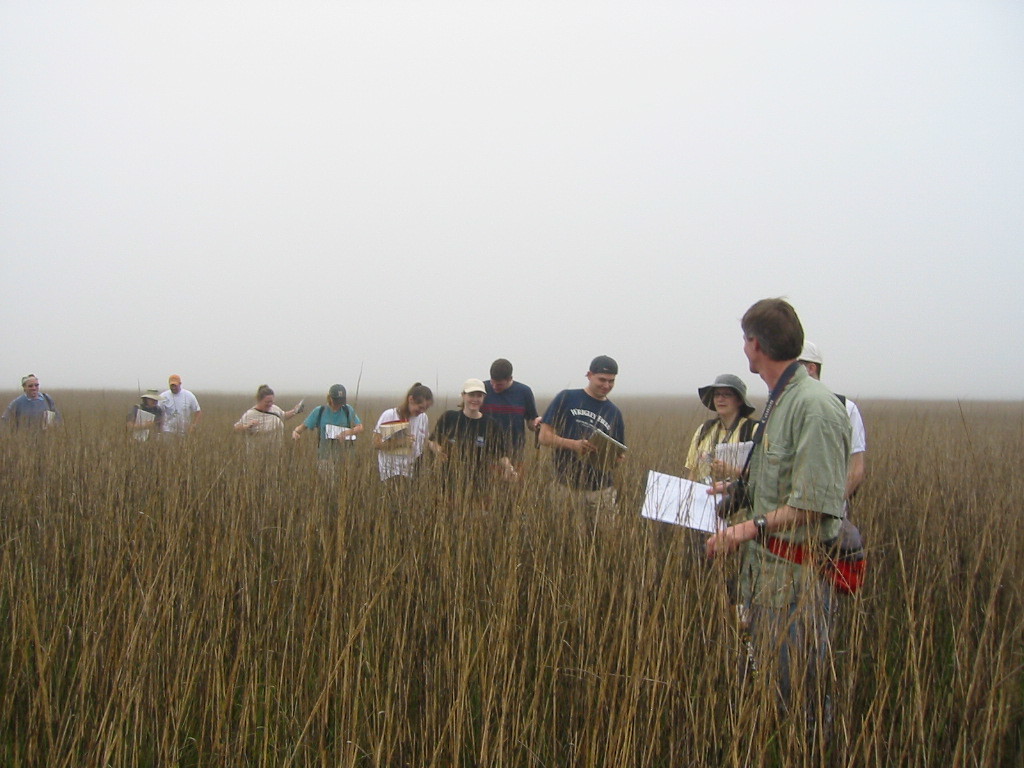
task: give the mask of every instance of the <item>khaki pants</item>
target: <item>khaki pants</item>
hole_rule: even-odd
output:
[[[617,500],[616,489],[612,487],[591,491],[578,490],[554,481],[549,488],[550,498],[553,504],[564,505],[569,505],[583,511],[595,513],[608,512],[613,511]]]
[[[563,509],[572,517],[582,532],[592,534],[600,519],[613,515],[616,509],[617,496],[614,486],[594,491],[577,490],[555,481],[549,487],[549,500],[553,509]]]

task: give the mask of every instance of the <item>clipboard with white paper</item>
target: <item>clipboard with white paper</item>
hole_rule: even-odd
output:
[[[652,470],[648,472],[646,493],[640,516],[682,526],[708,533],[715,533],[726,527],[725,521],[721,520],[716,513],[715,508],[719,497],[707,493],[710,486]]]

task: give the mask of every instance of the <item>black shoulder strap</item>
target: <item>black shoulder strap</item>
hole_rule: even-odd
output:
[[[758,422],[753,420],[748,419],[740,426],[739,433],[739,438],[741,442],[751,441],[753,436],[754,430]]]
[[[845,395],[834,393],[835,395],[844,406],[846,405],[847,400]]]
[[[323,421],[324,414],[324,410],[325,406],[321,405],[317,407],[318,414],[316,423],[317,425],[316,431],[317,443],[318,447],[321,439],[321,429]]]
[[[762,412],[762,417],[757,423],[758,428],[754,432],[752,438],[754,445],[749,453],[745,462],[740,477],[747,477],[748,472],[752,457],[762,440],[769,419],[779,398],[801,364],[794,360],[784,371],[769,394],[769,398]]]
[[[46,401],[48,405],[48,409],[52,411],[55,410],[54,404],[52,400],[48,394],[42,392],[42,395]]]
[[[698,437],[698,444],[703,441],[713,426],[719,421],[717,417],[706,421],[701,425]]]

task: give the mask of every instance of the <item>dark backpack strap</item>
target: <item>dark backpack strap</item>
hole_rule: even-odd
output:
[[[321,431],[323,420],[324,414],[324,410],[325,406],[321,405],[317,407],[318,414],[316,424],[317,424],[316,429],[317,444],[319,448],[321,437]]]
[[[47,403],[49,410],[54,411],[56,410],[53,401],[48,394],[42,393],[43,397]]]
[[[835,395],[845,407],[847,400],[847,399],[845,395],[834,393]]]
[[[740,442],[752,441],[753,434],[758,422],[753,420],[748,419],[741,426],[739,430],[739,436]]]
[[[701,426],[698,437],[698,445],[703,441],[709,432],[719,421],[717,417],[705,421]]]
[[[352,429],[354,426],[353,422],[354,412],[351,405],[347,404],[343,408],[346,414],[347,424],[347,429]],[[350,449],[354,449],[354,443],[348,442],[341,447],[346,447]]]

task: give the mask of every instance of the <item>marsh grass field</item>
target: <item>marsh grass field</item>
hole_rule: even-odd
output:
[[[835,641],[834,728],[827,745],[809,738],[802,724],[781,715],[766,684],[736,685],[740,643],[723,585],[731,564],[704,562],[687,532],[638,517],[647,469],[679,473],[692,432],[706,414],[694,399],[615,399],[625,413],[630,456],[620,473],[620,511],[586,534],[545,500],[549,455],[529,449],[527,484],[504,488],[489,511],[437,503],[429,488],[400,514],[384,507],[368,433],[363,436],[333,486],[317,474],[313,435],[275,452],[248,452],[230,427],[251,402],[247,396],[199,395],[205,414],[199,433],[185,442],[126,441],[123,424],[135,393],[57,392],[66,426],[37,440],[4,435],[0,447],[4,481],[0,506],[0,764],[12,766],[580,766],[1019,766],[1024,763],[1024,480],[1024,407],[1019,403],[908,403],[860,401],[869,439],[868,475],[853,512],[870,548],[870,580],[856,597],[843,599]],[[392,399],[363,397],[356,406],[368,429]]]

